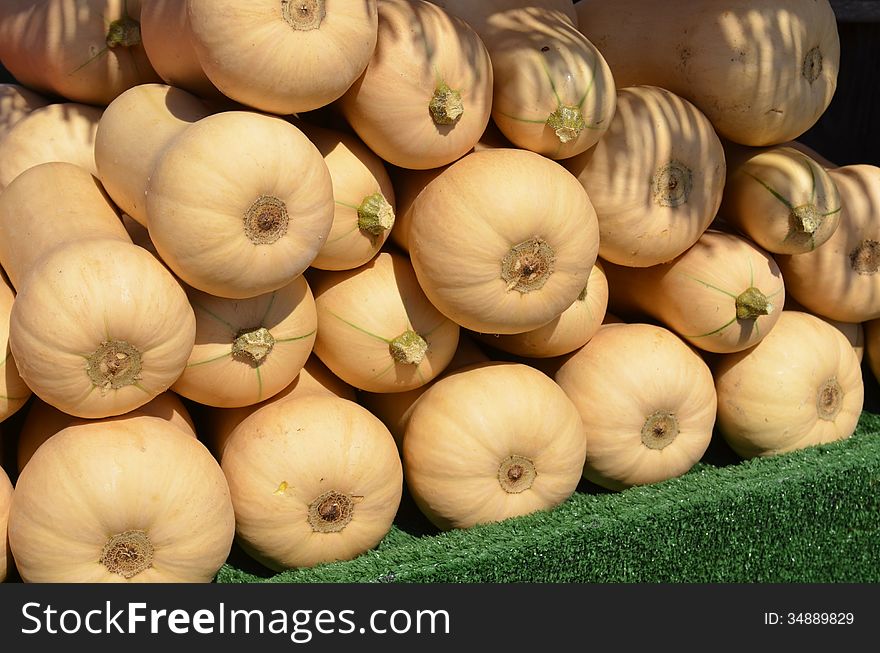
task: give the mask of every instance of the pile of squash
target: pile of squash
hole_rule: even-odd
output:
[[[772,455],[851,436],[863,406],[862,351],[880,372],[880,169],[871,165],[837,166],[795,141],[825,112],[835,90],[839,61],[838,28],[828,0],[434,0],[9,0],[0,4],[0,60],[18,83],[0,86],[0,340],[6,349],[0,406],[3,421],[27,406],[3,437],[17,439],[17,455],[0,474],[0,544],[0,580],[14,567],[26,582],[208,582],[227,558],[232,542],[273,570],[351,559],[375,546],[393,525],[404,488],[439,529],[465,528],[553,507],[569,498],[583,479],[615,491],[683,475],[705,454],[714,430],[743,458]]]

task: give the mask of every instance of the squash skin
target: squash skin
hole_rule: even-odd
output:
[[[643,268],[630,268],[609,264],[605,265],[610,291],[610,310],[618,314],[640,317],[649,316],[660,321],[690,344],[707,352],[724,353],[742,350],[755,345],[773,329],[783,309],[785,298],[784,278],[772,257],[746,239],[736,235],[708,229],[691,248],[669,263]],[[756,288],[760,295],[749,297],[748,290]]]
[[[710,442],[716,413],[716,394],[710,370],[700,357],[673,333],[660,326],[637,324],[610,324],[602,326],[587,345],[565,359],[553,377],[577,407],[585,426],[587,449],[583,473],[585,478],[608,489],[619,490],[635,485],[651,484],[685,474],[703,456]],[[643,434],[649,421],[659,413],[674,415],[677,433],[670,439],[668,430],[664,431],[665,443],[648,445]]]
[[[600,50],[608,62],[619,88],[645,84],[663,87],[693,102],[711,121],[722,137],[749,146],[775,145],[797,138],[809,129],[828,106],[835,91],[840,57],[840,46],[835,15],[828,0],[805,2],[798,0],[704,0],[697,6],[689,0],[658,3],[642,0],[581,0],[576,6],[580,29]]]
[[[195,339],[195,318],[185,294],[176,279],[148,252],[129,243],[102,239],[91,239],[62,246],[45,256],[20,290],[13,305],[10,324],[10,346],[23,379],[40,398],[62,411],[78,417],[97,418],[123,414],[141,406],[170,387],[183,370]],[[128,366],[119,370],[120,376],[104,381],[100,360],[83,365],[107,343],[126,342],[140,353],[140,371],[133,362],[137,357],[129,355]],[[127,382],[129,374],[136,383]]]
[[[115,207],[96,178],[86,170],[74,164],[61,162],[49,162],[32,167],[20,174],[0,195],[0,260],[13,285],[20,290],[31,272],[43,257],[59,246],[86,239],[107,238],[127,243],[131,241],[118,216]]]
[[[334,209],[331,177],[320,153],[299,129],[278,117],[244,111],[228,111],[207,116],[187,127],[162,153],[147,184],[146,206],[150,236],[164,262],[187,284],[212,295],[234,299],[254,297],[284,287],[309,266],[324,243],[332,225]],[[271,218],[267,230],[263,231],[262,218]]]
[[[87,420],[64,413],[37,398],[32,403],[23,422],[17,444],[17,463],[19,474],[38,448],[55,434],[69,427],[74,427],[85,424],[92,424],[95,420]],[[172,392],[164,392],[142,406],[126,414],[110,418],[104,418],[104,421],[123,420],[134,417],[149,416],[164,419],[192,437],[196,437],[195,425],[183,402]]]
[[[274,570],[311,566],[325,562],[350,559],[374,547],[389,530],[400,503],[403,483],[401,462],[392,437],[381,421],[358,404],[336,397],[309,395],[298,400],[272,403],[253,413],[238,425],[227,441],[221,464],[228,480],[235,512],[237,541],[254,558]],[[351,520],[336,532],[321,532],[309,521],[310,505],[329,491],[355,498],[350,512]]]
[[[117,206],[143,226],[147,225],[145,199],[147,183],[164,149],[188,126],[212,112],[202,100],[187,92],[164,84],[143,84],[123,92],[106,107],[100,118],[95,138],[94,154],[97,174],[108,194]]]
[[[787,292],[810,312],[841,322],[863,322],[880,317],[880,167],[864,164],[858,164],[831,169],[827,172],[838,189],[841,201],[840,223],[833,235],[820,247],[811,252],[793,255],[777,255],[776,259],[786,281]]]
[[[39,448],[19,477],[9,516],[9,541],[22,579],[26,582],[177,582],[181,583],[210,582],[229,555],[234,533],[234,515],[227,484],[218,464],[200,442],[163,419],[145,416],[107,423],[95,423],[62,430]],[[109,536],[138,530],[146,532],[153,547],[151,566],[128,578],[112,571],[100,561]],[[186,465],[188,472],[181,475],[179,466]]]
[[[864,390],[860,364],[849,341],[835,328],[811,314],[784,310],[775,328],[755,348],[720,357],[713,367],[718,399],[718,425],[720,433],[735,452],[744,458],[773,455],[848,438],[854,431],[863,406]],[[828,380],[833,380],[839,393],[839,404],[834,412],[827,408],[834,395],[822,394]],[[823,410],[827,411],[827,418],[820,416]]]
[[[20,174],[29,168],[42,163],[62,161],[75,164],[98,176],[94,153],[95,141],[98,124],[102,114],[102,109],[83,104],[64,102],[37,108],[19,120],[0,137],[0,190],[4,189]]]
[[[324,15],[317,29],[297,30],[285,21],[281,4],[275,0],[251,0],[245,6],[237,0],[187,0],[189,27],[193,45],[202,68],[210,81],[225,95],[236,101],[263,111],[283,115],[313,110],[328,105],[342,95],[363,72],[376,46],[378,23],[376,0],[324,0]]]
[[[519,333],[537,328],[557,317],[575,301],[587,282],[599,248],[599,231],[593,206],[582,186],[561,165],[531,151],[501,148],[471,153],[445,170],[420,193],[415,201],[409,236],[410,256],[419,282],[431,302],[449,318],[472,331],[490,333]],[[535,263],[535,278],[530,274],[517,281],[515,267],[532,253],[540,260]]]
[[[580,480],[586,445],[582,422],[575,407],[562,390],[542,373],[528,366],[515,363],[486,363],[465,367],[438,381],[421,396],[411,413],[403,440],[403,463],[407,485],[420,510],[440,529],[466,528],[554,507],[567,499],[574,491]],[[525,458],[537,473],[529,487],[511,493],[501,485],[502,465],[513,456]]]
[[[0,466],[0,583],[4,582],[14,563],[11,553],[9,549],[7,534],[7,526],[9,513],[13,492],[13,487],[5,471]]]
[[[440,167],[458,159],[474,147],[488,124],[492,103],[493,74],[488,52],[477,34],[464,22],[425,0],[379,0],[379,30],[375,51],[364,72],[340,99],[338,106],[348,122],[366,145],[385,161],[403,168],[426,169]],[[428,109],[436,92],[444,87],[460,95],[458,112],[444,117],[439,124]]]
[[[45,98],[21,85],[12,83],[0,83],[0,138],[14,124],[34,110],[50,103],[49,99]]]
[[[471,0],[431,0],[451,14],[457,16],[466,22],[483,38],[497,28],[499,22],[506,23],[510,15],[525,14],[555,19],[564,19],[576,28],[578,24],[578,16],[574,3],[570,0],[482,0],[478,3]]]
[[[161,81],[151,66],[141,43],[138,24],[141,0],[9,0],[0,6],[0,60],[19,82],[36,91],[60,96],[74,102],[105,106],[123,91],[138,84]],[[130,26],[136,28],[124,36],[134,44],[108,47],[108,34],[113,22],[121,20],[127,15]]]
[[[222,407],[234,407],[255,404],[272,397],[291,383],[302,368],[312,349],[316,338],[317,318],[314,299],[306,280],[301,275],[286,286],[276,291],[245,300],[231,300],[215,297],[187,287],[187,295],[196,315],[196,340],[185,369],[170,388],[179,394],[203,405]],[[253,345],[240,347],[248,338],[240,338],[241,331],[253,333]]]
[[[14,414],[26,404],[32,393],[30,388],[21,377],[14,357],[11,352],[9,344],[10,324],[11,313],[15,298],[14,292],[4,276],[0,274],[0,352],[3,352],[3,359],[0,363],[0,369],[3,373],[0,379],[0,423]],[[2,456],[0,456],[0,464],[2,464]]]
[[[662,88],[646,86],[618,89],[616,112],[602,140],[593,149],[564,161],[565,167],[580,180],[595,208],[598,217],[600,233],[599,256],[610,262],[631,267],[646,267],[670,261],[690,247],[709,226],[716,214],[722,199],[726,170],[723,147],[710,122],[693,104]]]

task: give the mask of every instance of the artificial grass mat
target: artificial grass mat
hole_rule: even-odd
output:
[[[864,412],[854,436],[844,441],[769,458],[738,462],[714,441],[707,456],[686,476],[613,494],[584,484],[569,500],[555,509],[469,529],[437,533],[407,500],[403,505],[394,526],[377,548],[351,560],[273,574],[237,551],[216,576],[216,582],[347,583],[382,582],[440,583],[519,582],[649,583],[666,582],[725,582],[880,583],[880,415]]]

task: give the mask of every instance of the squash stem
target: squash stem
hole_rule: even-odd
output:
[[[452,89],[443,81],[440,81],[429,103],[429,111],[434,122],[438,125],[449,125],[454,124],[463,114],[464,110],[460,92]]]
[[[564,144],[576,139],[582,130],[587,126],[584,120],[579,107],[572,106],[560,105],[548,118],[546,123],[555,133],[560,142]]]
[[[393,227],[395,218],[394,211],[390,204],[379,191],[366,197],[357,209],[359,229],[368,233],[374,236],[379,236]]]
[[[822,220],[822,216],[815,204],[810,203],[793,208],[790,213],[792,225],[795,232],[806,235],[812,235],[819,229]]]
[[[244,329],[237,334],[233,342],[232,351],[233,356],[256,367],[263,363],[274,347],[275,340],[271,333],[264,327]]]
[[[141,44],[141,32],[139,22],[126,15],[110,23],[106,37],[106,46],[112,49],[119,47],[132,47]]]
[[[428,344],[421,335],[412,330],[407,330],[389,343],[389,348],[392,358],[399,363],[418,365],[422,362],[428,349]]]
[[[751,320],[771,313],[774,307],[765,294],[755,287],[750,287],[738,296],[735,301],[737,319],[744,320]]]
[[[152,567],[154,548],[145,531],[141,530],[129,530],[110,537],[104,546],[99,561],[111,572],[119,575],[126,579],[130,579],[146,569]]]

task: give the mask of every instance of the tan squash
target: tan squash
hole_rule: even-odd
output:
[[[226,443],[233,430],[247,417],[257,410],[267,405],[289,399],[294,400],[312,394],[320,394],[337,397],[355,402],[357,397],[354,389],[331,372],[316,356],[312,353],[294,380],[279,393],[257,404],[233,408],[210,408],[203,417],[204,431],[203,440],[218,460],[221,460]]]
[[[214,98],[221,96],[220,92],[207,77],[203,70],[191,39],[187,9],[187,2],[183,0],[149,0],[143,4],[140,14],[140,24],[143,47],[153,68],[166,84],[188,91],[201,97]]]
[[[7,535],[7,526],[8,518],[13,492],[13,487],[8,477],[2,467],[0,467],[0,582],[5,581],[14,563],[11,552],[9,550]]]
[[[63,429],[40,447],[19,476],[9,515],[9,540],[19,573],[25,582],[155,582],[170,583],[210,582],[229,554],[234,534],[234,516],[229,490],[219,465],[201,443],[164,419],[144,416],[125,420],[96,423]]]
[[[864,349],[867,356],[868,367],[874,376],[876,380],[880,381],[880,319],[876,319],[868,321],[863,324],[864,329],[865,345]]]
[[[492,334],[481,334],[479,339],[495,348],[516,355],[531,358],[545,358],[561,356],[584,346],[601,326],[607,307],[609,294],[608,283],[602,264],[597,261],[592,270],[585,286],[575,301],[556,318],[548,323],[536,329],[519,334],[498,335]]]
[[[39,447],[57,433],[69,427],[75,427],[88,424],[94,424],[97,420],[88,420],[72,416],[57,409],[35,397],[29,407],[20,430],[16,449],[18,472],[22,470]],[[142,406],[126,414],[102,420],[109,422],[129,419],[134,417],[149,416],[161,418],[178,427],[183,432],[195,438],[196,434],[195,425],[183,402],[172,392],[164,392]]]
[[[532,152],[513,149],[495,149],[471,153],[445,170],[419,194],[414,205],[409,237],[410,255],[421,286],[432,303],[449,318],[472,331],[491,333],[519,333],[534,329],[558,317],[580,294],[587,282],[599,247],[599,232],[591,201],[575,178],[560,165]]]
[[[490,52],[494,77],[492,119],[511,143],[555,159],[564,159],[581,153],[596,144],[610,124],[616,101],[614,78],[602,55],[578,29],[565,9],[572,13],[573,4],[562,2],[521,2],[516,0],[496,1],[487,3],[448,0],[437,3],[471,23]]]
[[[14,124],[34,110],[50,103],[48,99],[18,84],[10,83],[0,83],[0,138]]]
[[[836,88],[840,48],[836,17],[828,0],[718,0],[651,2],[643,0],[581,0],[576,6],[579,28],[606,57],[619,87],[647,84],[665,88],[693,102],[709,119],[721,135],[737,143],[755,146],[775,145],[798,137],[811,127],[828,106]]]
[[[779,254],[776,258],[785,279],[787,291],[802,305],[812,313],[843,322],[863,322],[880,317],[880,167],[862,164],[830,169],[828,173],[838,190],[842,206],[839,227],[826,243],[812,252],[787,256]]]
[[[234,407],[259,403],[281,391],[292,382],[302,368],[312,349],[316,338],[317,319],[314,299],[305,278],[299,276],[286,286],[276,291],[245,300],[231,300],[212,296],[190,288],[187,293],[196,317],[196,332],[195,343],[184,371],[171,387],[178,394],[204,405],[223,407]]]
[[[725,353],[745,349],[754,345],[770,332],[782,312],[785,299],[785,283],[777,265],[770,256],[745,238],[717,231],[707,231],[694,246],[669,263],[645,268],[630,268],[609,264],[605,265],[610,291],[610,310],[635,319],[650,317],[658,320],[691,344],[705,351]]]
[[[271,292],[288,284],[309,266],[326,240],[332,224],[334,209],[331,178],[320,152],[297,128],[280,118],[246,111],[229,111],[208,116],[190,125],[163,151],[148,182],[146,204],[150,236],[163,260],[187,284],[215,296],[240,299]]]
[[[378,393],[362,392],[358,393],[358,401],[382,421],[392,434],[399,449],[402,444],[403,438],[409,418],[416,403],[426,390],[441,379],[464,367],[477,363],[489,362],[489,358],[475,343],[471,338],[461,334],[455,354],[450,362],[441,374],[427,384],[405,392],[387,393]]]
[[[78,103],[56,103],[35,109],[17,122],[0,136],[0,191],[22,172],[40,163],[61,161],[75,164],[98,176],[94,155],[95,136],[102,109]]]
[[[3,357],[0,366],[0,422],[2,422],[22,408],[32,394],[31,390],[21,377],[15,359],[12,354],[9,344],[11,310],[15,299],[14,291],[5,278],[0,275],[0,351]]]
[[[840,218],[840,198],[835,185],[826,171],[818,162],[792,147],[742,148],[731,145],[727,149],[727,177],[719,216],[768,252],[783,254],[797,254],[812,251],[827,241],[837,228]]]
[[[435,168],[452,162],[471,150],[487,126],[492,106],[492,67],[487,50],[477,34],[463,21],[450,15],[436,5],[424,0],[379,0],[379,27],[376,48],[364,72],[339,101],[339,106],[346,119],[369,148],[386,161],[403,168],[424,169]]]
[[[689,248],[709,226],[716,214],[722,199],[726,170],[723,147],[711,124],[703,114],[689,102],[662,88],[643,86],[619,89],[617,100],[617,108],[609,129],[596,147],[563,163],[586,189],[598,215],[600,234],[600,257],[611,262],[632,267],[645,267],[669,261]]]
[[[784,310],[775,328],[753,349],[720,357],[713,369],[718,397],[718,427],[721,434],[734,451],[744,458],[773,455],[848,438],[854,431],[863,407],[864,389],[859,362],[848,340],[836,329],[811,314]]]
[[[294,3],[271,0],[253,0],[244,5],[239,0],[187,0],[187,10],[192,43],[203,70],[212,83],[225,95],[243,104],[276,114],[293,114],[323,107],[341,96],[363,72],[376,46],[377,20],[376,0],[306,0]]]
[[[371,392],[401,392],[424,385],[445,369],[454,355],[458,342],[459,326],[445,317],[431,304],[421,289],[409,261],[401,255],[382,252],[367,264],[354,270],[310,273],[309,281],[314,293],[318,319],[318,331],[313,351],[332,372],[354,387]]]
[[[788,147],[790,147],[802,153],[826,169],[839,167],[838,164],[834,163],[811,147],[802,142],[797,140],[794,140],[784,144]]]
[[[221,464],[228,481],[235,511],[237,540],[245,551],[270,569],[279,570],[354,558],[374,547],[388,532],[399,506],[402,490],[401,462],[392,437],[381,421],[359,405],[336,397],[311,395],[296,401],[277,402],[254,412],[233,431],[226,445]]]
[[[700,356],[666,328],[646,324],[610,324],[600,328],[589,343],[569,357],[555,374],[555,379],[578,409],[586,431],[586,462],[583,470],[585,478],[608,489],[618,490],[635,485],[651,484],[682,475],[691,469],[705,453],[711,439],[716,411],[716,395],[711,372]]]
[[[70,163],[54,162],[40,164],[25,171],[13,180],[0,195],[0,261],[14,287],[20,290],[30,272],[44,256],[59,246],[79,240],[99,238],[108,238],[127,243],[131,241],[112,204],[97,179],[85,169]]]
[[[165,148],[188,126],[212,112],[204,101],[185,91],[162,84],[143,84],[123,92],[108,105],[101,116],[95,138],[95,160],[98,176],[107,192],[120,209],[143,225],[147,225],[145,198],[147,182]]]
[[[311,264],[314,268],[332,270],[353,269],[366,263],[376,255],[389,236],[395,220],[395,198],[392,183],[381,159],[373,153],[356,137],[343,132],[297,122],[297,125],[322,154],[332,179],[335,208],[333,224],[324,244]]]
[[[177,281],[152,255],[137,246],[116,240],[90,239],[59,247],[43,258],[15,297],[10,322],[10,346],[23,380],[39,397],[60,410],[79,417],[94,418],[123,414],[139,407],[170,387],[183,371],[194,344],[195,319],[185,293]]]
[[[9,0],[0,4],[0,61],[20,83],[40,92],[59,95],[71,101],[97,105],[106,105],[125,90],[138,84],[161,81],[152,68],[141,43],[140,24],[140,0]]]
[[[403,440],[403,463],[407,485],[420,510],[440,529],[466,528],[552,508],[567,500],[577,487],[583,466],[586,444],[582,422],[574,405],[554,382],[533,368],[515,363],[487,363],[468,367],[440,380],[421,396],[412,412]]]

